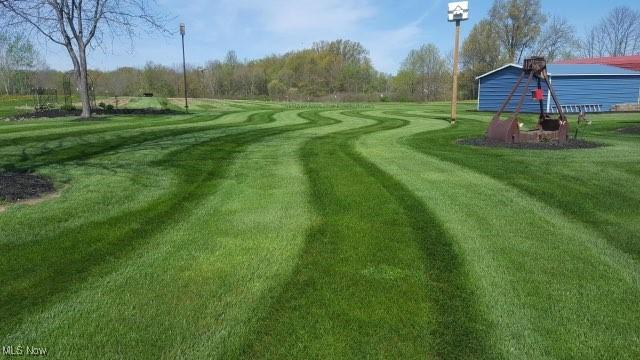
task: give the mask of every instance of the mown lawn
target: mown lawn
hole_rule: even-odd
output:
[[[636,359],[640,357],[640,136],[617,131],[640,123],[640,114],[592,115],[593,125],[580,131],[581,137],[604,144],[602,148],[563,151],[480,148],[455,144],[458,139],[482,136],[491,115],[473,112],[473,103],[464,104],[458,125],[449,127],[446,104],[392,104],[344,106],[201,100],[191,103],[192,114],[165,116],[121,116],[82,121],[71,119],[0,122],[0,171],[29,171],[53,178],[60,195],[35,205],[10,205],[0,216],[0,345],[47,347],[49,358],[318,359]],[[155,106],[152,99],[137,99],[126,106]],[[13,105],[5,103],[0,117],[10,113]],[[169,99],[170,107],[180,107],[179,99]]]
[[[0,119],[18,114],[30,111],[32,99],[28,96],[14,96],[0,95]]]

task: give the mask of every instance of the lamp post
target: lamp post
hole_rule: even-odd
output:
[[[453,69],[453,83],[451,109],[451,125],[455,124],[457,119],[457,109],[458,87],[459,58],[460,34],[460,23],[469,19],[469,10],[468,1],[463,1],[459,2],[453,2],[448,4],[448,22],[455,22],[456,27],[455,32],[454,58]]]
[[[182,40],[182,44],[183,66],[184,88],[185,108],[185,110],[188,114],[188,107],[189,109],[188,102],[187,82],[186,63],[185,50],[184,39],[186,32],[185,24],[181,22],[180,27],[180,32]]]

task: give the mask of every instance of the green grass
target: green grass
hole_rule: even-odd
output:
[[[27,96],[14,96],[0,95],[0,119],[6,117],[15,115],[24,112],[28,112],[27,108],[30,107],[31,98]]]
[[[459,124],[451,128],[446,121],[448,104],[392,104],[344,107],[193,99],[189,115],[106,117],[84,122],[73,119],[0,122],[0,170],[34,171],[54,178],[61,196],[36,205],[13,205],[0,214],[0,345],[47,346],[50,358],[177,358],[192,359],[229,358],[524,359],[593,358],[634,359],[640,357],[640,211],[637,204],[640,200],[640,137],[620,134],[617,129],[640,122],[638,114],[593,115],[594,124],[580,135],[607,145],[599,149],[560,151],[488,149],[457,145],[456,139],[481,136],[492,115],[472,111],[473,103],[463,103]],[[155,99],[139,99],[137,106],[154,106]]]

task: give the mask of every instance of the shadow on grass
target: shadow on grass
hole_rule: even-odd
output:
[[[176,119],[169,118],[165,120],[143,123],[113,124],[113,126],[95,129],[89,126],[99,123],[108,123],[108,121],[102,120],[93,120],[71,121],[60,125],[42,128],[37,128],[37,130],[74,129],[73,131],[68,131],[60,133],[26,136],[4,140],[0,140],[0,146],[15,146],[24,145],[32,143],[39,143],[48,142],[81,136],[93,135],[126,130],[138,130],[160,128],[169,126],[195,124],[202,122],[206,122],[234,112],[224,112],[215,115],[205,114],[194,115],[188,118]]]

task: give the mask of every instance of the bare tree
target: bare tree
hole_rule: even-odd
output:
[[[591,58],[602,57],[607,55],[606,44],[605,38],[600,26],[596,26],[587,32],[586,36],[580,43],[580,55],[587,58]]]
[[[545,56],[547,60],[552,62],[561,58],[568,58],[573,56],[578,46],[578,41],[575,35],[576,31],[574,26],[569,23],[567,19],[559,16],[550,16],[549,20],[543,28],[541,33],[531,50],[531,55],[541,56]]]
[[[581,51],[582,55],[589,58],[607,56],[619,56],[634,55],[640,53],[640,11],[634,10],[628,7],[624,6],[615,8],[596,25],[587,32],[586,36],[581,42]]]
[[[0,15],[0,19],[4,18],[5,25],[23,25],[35,31],[49,41],[62,46],[66,49],[72,61],[82,103],[82,118],[89,118],[91,114],[87,58],[87,52],[101,45],[106,38],[125,36],[131,38],[136,34],[136,29],[142,25],[147,25],[152,30],[166,31],[163,25],[164,18],[156,10],[156,3],[152,0],[0,0],[0,7],[5,16]]]
[[[625,6],[614,8],[602,22],[600,26],[606,44],[605,48],[610,56],[622,56],[636,54],[640,49],[640,12]]]

